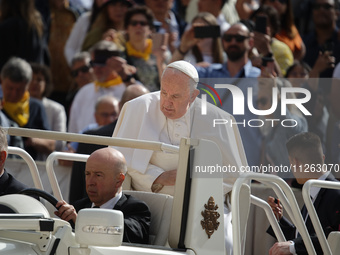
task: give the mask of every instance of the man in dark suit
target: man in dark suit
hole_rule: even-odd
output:
[[[71,176],[69,200],[71,204],[78,200],[87,196],[85,189],[85,178],[84,174],[85,164],[84,162],[74,162],[73,164]],[[149,92],[146,87],[140,84],[134,84],[128,86],[124,92],[121,99],[119,103],[119,109],[121,109],[124,103]],[[115,121],[107,125],[94,129],[84,132],[84,134],[94,135],[105,136],[111,137],[117,121]],[[76,152],[82,154],[90,154],[96,150],[107,146],[103,145],[89,144],[80,142]]]
[[[323,168],[325,155],[323,153],[320,139],[317,135],[307,132],[294,135],[286,144],[291,164],[295,168],[294,175],[299,184],[303,184],[309,180],[313,179],[333,181],[337,181],[331,173],[327,169]],[[340,190],[311,187],[311,197],[317,214],[325,234],[326,238],[330,232],[339,230],[340,226],[340,195]],[[291,241],[283,242],[278,242],[273,245],[269,252],[271,254],[308,254],[302,239],[295,226],[282,216],[282,204],[276,203],[274,197],[269,197],[268,202],[279,219],[279,223],[286,239]],[[317,254],[323,254],[322,250],[309,216],[305,206],[303,206],[301,213],[306,222],[305,224],[312,241]],[[311,171],[311,165],[322,167],[315,171]],[[274,234],[270,229],[267,233]]]
[[[151,214],[147,205],[143,202],[131,196],[122,193],[122,184],[124,180],[127,169],[125,159],[122,153],[110,147],[107,147],[94,151],[87,160],[85,172],[86,180],[86,190],[88,197],[75,202],[74,207],[64,201],[59,201],[56,206],[59,210],[54,213],[63,220],[76,222],[77,212],[84,208],[100,208],[120,210],[124,213],[124,230],[123,241],[128,242],[148,244],[149,230]]]
[[[1,127],[0,128],[0,195],[14,194],[19,192],[29,187],[22,183],[17,180],[10,174],[5,170],[5,162],[8,154],[8,150],[7,135],[5,130]]]

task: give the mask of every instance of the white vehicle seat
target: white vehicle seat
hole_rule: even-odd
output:
[[[172,211],[173,197],[169,195],[152,193],[150,192],[135,191],[127,190],[123,190],[123,193],[131,195],[145,202],[149,207],[151,214],[151,221],[149,239],[149,244],[163,246],[167,245],[168,236],[170,227],[171,213]]]
[[[338,231],[332,231],[328,236],[327,240],[330,248],[332,252],[332,254],[340,254],[340,232]]]
[[[48,211],[43,204],[36,199],[26,195],[18,194],[10,194],[12,195],[8,195],[0,196],[0,205],[8,208],[14,212],[14,213],[27,214],[43,214],[45,218],[49,218],[50,216],[49,212]]]

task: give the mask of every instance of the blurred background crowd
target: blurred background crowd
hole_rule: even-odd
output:
[[[0,65],[2,93],[0,126],[14,126],[80,133],[110,125],[118,118],[123,94],[128,86],[144,87],[145,93],[160,90],[160,78],[165,67],[170,62],[183,59],[197,66],[200,76],[206,78],[256,78],[254,98],[254,108],[267,109],[271,107],[272,87],[301,87],[310,90],[311,98],[305,106],[312,115],[306,116],[298,109],[288,109],[286,118],[298,120],[298,128],[284,128],[280,125],[265,126],[249,131],[249,126],[240,131],[250,165],[270,164],[275,165],[289,165],[284,143],[293,135],[307,130],[315,133],[322,139],[327,163],[338,164],[340,160],[340,64],[339,0],[41,0],[0,0]],[[25,148],[36,160],[44,160],[48,154],[55,150],[74,152],[78,150],[78,144],[38,139],[20,139],[12,136],[8,144]],[[215,76],[210,70],[221,68],[227,70],[226,75]],[[272,85],[259,81],[260,77],[275,80]],[[197,27],[209,27],[210,33],[205,30],[195,31]],[[218,35],[211,33],[215,26],[219,26]],[[283,118],[276,116],[261,116],[261,118]],[[26,75],[14,72],[26,69]],[[241,66],[239,60],[245,56],[246,60]],[[24,66],[28,63],[31,71]],[[235,86],[239,84],[238,80],[234,81]],[[223,100],[232,100],[226,96]],[[247,116],[248,120],[255,117]],[[297,94],[291,97],[301,97]]]

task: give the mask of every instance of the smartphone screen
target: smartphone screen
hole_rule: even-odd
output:
[[[212,25],[214,26],[195,26],[194,29],[195,38],[215,38],[220,37],[221,33],[220,30],[220,26],[216,25]]]
[[[153,44],[152,45],[153,50],[156,50],[160,48],[161,46],[166,45],[168,44],[168,40],[169,34],[167,33],[153,33],[151,36]]]
[[[99,50],[95,50],[94,55],[95,57],[93,62],[98,63],[96,64],[101,64],[105,65],[107,60],[108,59],[113,56],[121,56],[121,52],[119,51],[100,50]]]
[[[255,26],[254,30],[261,33],[266,34],[267,21],[267,17],[265,16],[257,16],[255,22]]]
[[[262,67],[265,68],[266,68],[267,72],[271,73],[271,74],[275,73],[275,68],[274,59],[269,57],[263,57],[262,60]]]

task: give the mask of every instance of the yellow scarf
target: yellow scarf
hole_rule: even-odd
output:
[[[139,58],[143,58],[146,62],[150,57],[150,55],[152,51],[152,39],[146,39],[147,45],[146,49],[143,51],[138,51],[135,49],[133,47],[129,41],[126,44],[127,55],[130,56],[131,56]]]
[[[4,101],[3,108],[8,115],[13,120],[21,127],[22,127],[27,124],[29,117],[29,95],[28,91],[26,91],[23,97],[19,102],[15,103],[8,102]]]
[[[106,88],[118,85],[123,83],[123,82],[120,76],[117,77],[111,80],[104,82],[95,81],[94,83],[95,83],[96,90],[100,88],[98,87]]]

